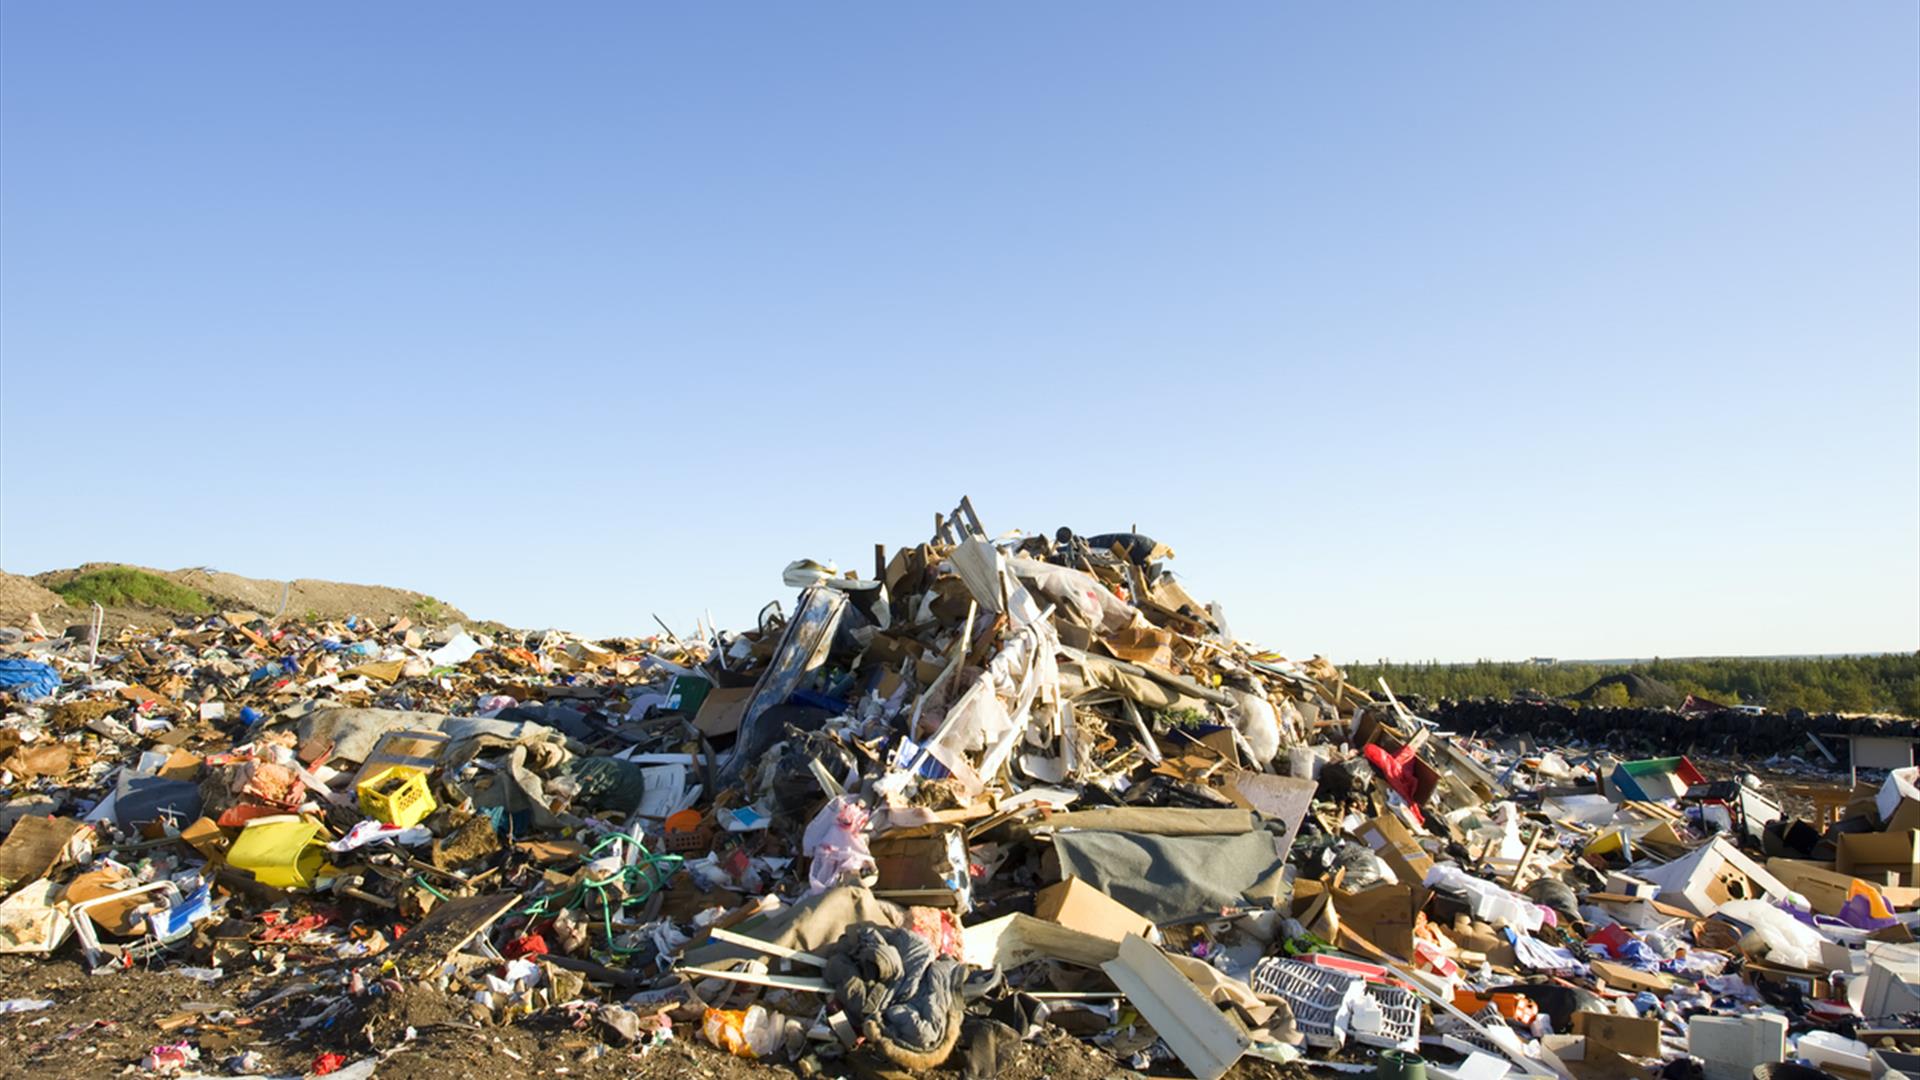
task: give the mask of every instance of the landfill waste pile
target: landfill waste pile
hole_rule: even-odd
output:
[[[870,577],[801,558],[752,628],[592,642],[565,634],[215,613],[144,631],[0,629],[0,973],[0,1071],[10,1075],[619,1075],[773,1067],[802,1075],[1297,1075],[1301,1070],[1402,1080],[1878,1077],[1920,1064],[1920,770],[1817,762],[1797,784],[1766,783],[1737,764],[1670,755],[1637,759],[1448,731],[1319,658],[1288,659],[1236,640],[1221,607],[1193,598],[1167,568],[1172,552],[1145,534],[988,536],[966,499],[922,543],[875,552]],[[105,1012],[122,989],[138,1011]]]
[[[1592,743],[1626,750],[1634,748],[1757,758],[1798,753],[1821,756],[1829,761],[1854,737],[1920,739],[1920,720],[1902,716],[1746,712],[1729,708],[1571,707],[1565,703],[1475,700],[1436,702],[1422,713],[1450,730],[1498,737],[1503,733],[1525,734],[1548,744]],[[1809,736],[1820,738],[1824,752],[1809,742]]]

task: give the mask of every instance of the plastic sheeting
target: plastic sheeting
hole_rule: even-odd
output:
[[[1166,836],[1121,832],[1061,831],[1054,840],[1064,876],[1078,877],[1151,921],[1161,924],[1241,905],[1260,905],[1277,900],[1287,890],[1282,876],[1286,865],[1272,835],[1264,831],[1214,836]]]
[[[0,659],[0,690],[5,690],[26,701],[39,700],[58,692],[60,685],[59,675],[51,666],[40,662],[17,659]]]

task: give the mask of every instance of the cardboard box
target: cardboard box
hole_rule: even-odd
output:
[[[1762,866],[1751,859],[1721,836],[1691,854],[1662,866],[1644,871],[1640,876],[1660,888],[1659,899],[1700,916],[1710,916],[1720,905],[1735,899],[1784,899],[1790,890]]]
[[[1340,927],[1360,936],[1378,948],[1403,960],[1412,960],[1413,932],[1416,910],[1412,885],[1382,885],[1357,893],[1337,892],[1331,903]]]
[[[1785,1017],[1776,1015],[1747,1015],[1743,1016],[1695,1016],[1690,1019],[1688,1027],[1688,1052],[1705,1063],[1705,1080],[1748,1080],[1756,1066],[1784,1061],[1788,1025]]]
[[[1434,864],[1412,833],[1396,818],[1388,814],[1371,819],[1354,831],[1353,835],[1376,853],[1393,868],[1401,884],[1416,886],[1421,884]]]
[[[1606,893],[1640,899],[1651,899],[1658,895],[1659,887],[1642,879],[1620,872],[1613,872],[1608,875],[1606,882]]]
[[[1869,886],[1873,884],[1851,875],[1838,872],[1823,863],[1781,858],[1770,858],[1766,865],[1768,870],[1784,884],[1807,898],[1812,911],[1821,915],[1838,916],[1856,883]]]
[[[972,883],[963,828],[950,825],[930,825],[897,830],[872,838],[868,847],[875,861],[878,878],[873,890],[876,895],[903,904],[955,908],[963,912],[970,909]]]
[[[754,686],[731,689],[714,688],[705,695],[693,720],[694,726],[703,734],[710,736],[732,735],[738,731],[748,704],[754,693]]]
[[[1606,1013],[1580,1011],[1572,1014],[1573,1033],[1585,1036],[1589,1046],[1606,1048],[1631,1057],[1659,1058],[1664,1056],[1660,1041],[1661,1023],[1657,1018],[1624,1016]]]
[[[1890,773],[1875,797],[1875,810],[1886,832],[1903,832],[1920,827],[1920,768],[1910,767],[1897,769]]]
[[[1496,970],[1517,971],[1519,967],[1516,951],[1503,932],[1487,923],[1475,920],[1463,914],[1455,917],[1454,925],[1446,930],[1447,934],[1461,949],[1483,955]]]
[[[1895,874],[1899,884],[1905,886],[1920,884],[1920,828],[1898,832],[1841,834],[1834,868],[1840,873],[1863,877],[1884,872]]]
[[[1154,940],[1157,934],[1151,922],[1093,886],[1077,878],[1070,878],[1040,891],[1035,897],[1035,916],[1040,919],[1113,941],[1122,940],[1130,933]]]
[[[1748,960],[1743,967],[1742,974],[1749,983],[1761,981],[1794,986],[1809,998],[1828,998],[1833,995],[1829,972],[1819,970],[1795,968],[1752,960]]]

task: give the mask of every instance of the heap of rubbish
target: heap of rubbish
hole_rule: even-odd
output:
[[[1680,755],[1643,759],[1450,733],[1318,658],[1294,661],[1245,644],[1167,569],[1168,548],[1140,533],[988,536],[964,499],[925,542],[875,554],[870,577],[803,558],[784,570],[792,601],[767,605],[752,629],[594,642],[559,633],[312,622],[231,610],[152,632],[0,630],[0,953],[78,958],[103,978],[135,968],[180,971],[231,990],[239,1009],[187,1016],[156,1032],[145,1068],[254,1067],[235,1032],[274,1016],[324,1046],[313,1068],[370,1074],[390,1052],[359,1019],[384,997],[425,989],[461,1002],[482,1026],[562,1014],[613,1053],[637,1058],[673,1040],[695,1040],[811,1075],[871,1070],[1000,1072],[1025,1041],[1071,1033],[1126,1068],[1216,1080],[1246,1057],[1390,1079],[1877,1077],[1920,1064],[1920,768],[1848,769],[1816,760],[1793,786]],[[0,1024],[20,1024],[52,1002],[12,999]]]

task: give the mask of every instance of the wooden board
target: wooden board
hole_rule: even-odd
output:
[[[415,978],[427,977],[510,910],[519,899],[518,892],[458,898],[442,902],[421,921],[403,935],[387,955],[404,976]]]

